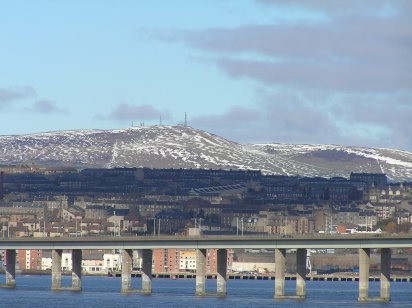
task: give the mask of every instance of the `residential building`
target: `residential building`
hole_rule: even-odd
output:
[[[180,271],[188,272],[195,271],[196,269],[196,251],[194,250],[184,250],[180,251],[180,263],[179,267]]]
[[[374,209],[375,209],[378,220],[384,220],[386,219],[393,218],[395,214],[396,210],[396,206],[393,204],[381,204],[377,203],[379,204],[374,204]]]
[[[35,270],[41,270],[42,268],[42,250],[32,250],[26,249],[28,250],[18,250],[17,253],[17,268],[24,270],[30,269]]]

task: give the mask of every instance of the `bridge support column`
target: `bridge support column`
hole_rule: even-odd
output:
[[[80,291],[82,287],[81,285],[81,281],[82,261],[82,250],[78,249],[74,249],[73,251],[72,249],[72,289],[75,291]]]
[[[150,249],[145,249],[143,250],[142,251],[142,292],[147,293],[151,293],[152,289],[152,261],[153,251]]]
[[[60,290],[61,288],[61,272],[62,250],[60,249],[53,249],[52,252],[52,290]]]
[[[6,283],[1,287],[9,288],[13,288],[16,286],[15,277],[16,254],[16,250],[12,249],[7,249],[6,252],[6,270],[5,268]]]
[[[368,248],[360,248],[359,251],[359,294],[358,301],[363,302],[368,301],[368,297],[369,277],[370,255],[370,249]]]
[[[298,250],[297,248],[297,263],[296,284],[296,296],[300,299],[305,299],[306,297],[306,266],[307,250],[303,248],[299,248]]]
[[[391,249],[389,248],[382,248],[381,251],[381,272],[380,293],[380,299],[383,301],[389,302],[390,300],[390,283],[391,261]]]
[[[227,294],[227,249],[218,249],[217,252],[217,296],[226,296]]]
[[[121,284],[121,292],[122,292],[126,293],[131,291],[131,279],[132,265],[133,251],[129,249],[125,249],[122,253],[122,263]]]
[[[196,254],[196,295],[199,296],[204,296],[206,295],[205,291],[206,273],[206,254],[207,250],[205,249],[197,249]]]
[[[285,274],[286,254],[286,250],[284,249],[275,249],[275,295],[274,297],[279,299],[284,297],[285,285]]]

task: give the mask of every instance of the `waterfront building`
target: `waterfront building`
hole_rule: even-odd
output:
[[[232,272],[240,272],[238,273],[247,272],[265,274],[274,273],[275,271],[275,266],[274,262],[269,262],[265,263],[261,262],[233,262],[232,267]]]
[[[188,272],[195,271],[196,269],[196,251],[194,250],[186,250],[180,252],[180,268],[179,266],[180,271]]]
[[[87,251],[83,251],[82,258],[82,270],[86,271],[87,272],[101,272],[105,270],[104,258],[104,254],[103,251],[89,250],[85,250]]]
[[[153,252],[153,268],[154,272],[171,272],[175,273],[180,271],[180,249],[154,249]]]
[[[103,268],[108,271],[113,271],[120,270],[121,267],[120,262],[120,254],[118,253],[111,252],[109,253],[104,253],[103,256],[104,263],[103,264]]]
[[[19,269],[24,270],[30,269],[35,270],[42,270],[42,250],[37,250],[28,249],[24,250],[18,250],[16,264]]]
[[[196,251],[193,249],[153,249],[153,271],[157,273],[173,273],[189,271],[196,270]],[[207,273],[217,273],[217,249],[208,249],[205,258],[206,269]],[[230,268],[233,260],[233,252],[230,250],[228,254],[228,268]]]

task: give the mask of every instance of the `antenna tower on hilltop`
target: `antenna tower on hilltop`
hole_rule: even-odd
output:
[[[184,126],[187,127],[187,114],[185,111],[185,115]]]

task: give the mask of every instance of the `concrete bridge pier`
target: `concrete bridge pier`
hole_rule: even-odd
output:
[[[286,249],[275,249],[275,292],[274,299],[298,299],[302,300],[306,298],[306,263],[307,251],[303,248],[298,248],[296,254],[297,269],[296,274],[296,295],[285,295],[285,276],[286,254]]]
[[[299,248],[298,250],[297,248],[297,260],[296,287],[296,296],[300,299],[305,299],[306,297],[306,266],[307,250],[303,248]]]
[[[142,292],[150,294],[152,291],[152,263],[153,251],[150,249],[146,249],[142,250]]]
[[[217,296],[221,296],[222,297],[227,295],[227,249],[218,249],[217,254]]]
[[[368,248],[360,248],[359,251],[359,294],[358,301],[363,302],[365,302],[369,300],[368,294],[369,280],[370,255],[370,249]]]
[[[72,249],[72,285],[71,289],[75,291],[80,291],[82,287],[81,285],[81,281],[82,261],[82,250],[78,249],[74,249],[73,251]]]
[[[61,290],[61,272],[62,250],[60,249],[53,249],[52,252],[52,290]]]
[[[4,252],[6,252],[6,267],[5,269],[6,283],[1,285],[1,287],[8,288],[13,288],[16,286],[15,277],[16,254],[16,250],[12,249],[8,249]]]
[[[381,251],[381,272],[380,293],[380,299],[385,302],[389,302],[390,300],[390,284],[391,262],[391,249],[389,248],[382,248]]]
[[[122,251],[122,263],[121,284],[121,292],[126,293],[131,291],[131,279],[132,265],[133,251],[130,249],[126,249]]]
[[[205,249],[197,249],[196,254],[196,295],[199,296],[205,296],[206,294],[205,290],[206,274],[206,254],[207,250]]]
[[[275,294],[274,298],[279,299],[284,298],[285,294],[285,276],[286,254],[286,249],[275,249]]]
[[[133,250],[129,249],[122,250],[122,265],[121,282],[122,280],[121,291],[123,293],[143,293],[150,294],[152,290],[152,261],[153,251],[150,249],[142,249],[142,289],[131,289],[131,279],[133,260]]]

